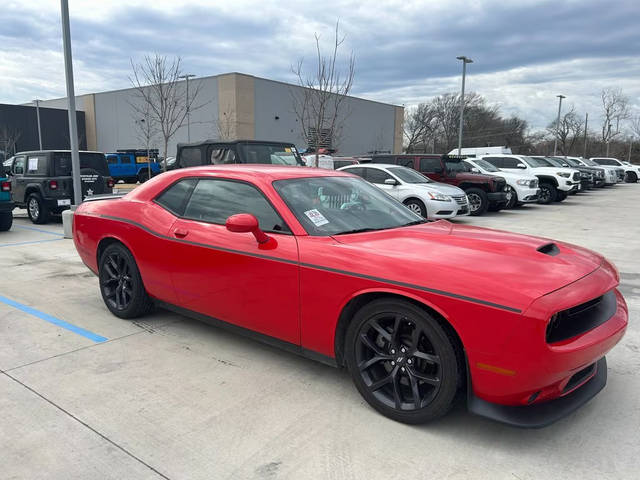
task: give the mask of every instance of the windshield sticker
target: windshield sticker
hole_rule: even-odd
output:
[[[37,157],[29,157],[28,162],[28,172],[37,171],[38,167],[38,162],[39,158]]]
[[[329,221],[316,209],[312,209],[304,212],[307,217],[313,222],[315,226],[321,226],[329,223]]]
[[[285,152],[290,153],[291,153],[291,148],[287,147],[284,148]]]

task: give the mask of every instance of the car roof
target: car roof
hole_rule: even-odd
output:
[[[191,147],[208,145],[213,144],[235,145],[240,143],[253,144],[283,145],[289,146],[294,145],[293,143],[284,141],[267,141],[243,139],[233,140],[221,140],[209,139],[203,141],[188,143],[178,143],[178,147]]]
[[[382,163],[363,163],[359,164],[355,164],[342,167],[338,170],[350,170],[354,168],[376,168],[380,169],[395,168],[400,168],[413,170],[413,169],[401,165]]]
[[[59,149],[52,149],[48,150],[43,150],[27,151],[23,151],[15,153],[14,156],[28,154],[32,154],[55,153],[71,153],[71,150]],[[79,153],[94,153],[103,154],[105,153],[97,151],[79,150],[78,154]]]
[[[287,166],[268,164],[229,164],[225,165],[210,165],[185,168],[174,170],[174,175],[179,176],[180,172],[193,176],[211,174],[219,174],[232,173],[238,175],[245,174],[253,178],[261,178],[269,180],[311,177],[316,176],[344,176],[346,175],[333,170],[300,166]]]

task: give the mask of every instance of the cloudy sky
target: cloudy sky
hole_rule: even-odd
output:
[[[357,67],[353,94],[375,100],[409,106],[439,94],[460,90],[460,65],[455,56],[467,55],[475,61],[468,67],[467,88],[487,97],[490,102],[499,104],[505,114],[515,113],[529,121],[534,128],[545,127],[557,114],[557,94],[563,93],[581,114],[588,111],[593,122],[599,121],[599,93],[603,87],[620,87],[629,96],[636,112],[640,114],[640,2],[636,0],[535,0],[413,1],[407,0],[349,1],[151,0],[70,0],[70,9],[76,88],[78,94],[129,87],[130,58],[136,61],[151,52],[182,56],[185,69],[200,76],[236,71],[283,81],[292,81],[291,66],[301,58],[313,59],[315,32],[329,42],[337,19],[346,38],[344,52],[354,51]],[[35,98],[52,98],[65,96],[59,0],[4,1],[0,13],[0,103],[23,103]]]

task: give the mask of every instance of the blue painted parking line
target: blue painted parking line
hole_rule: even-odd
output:
[[[50,242],[59,241],[63,240],[65,238],[56,238],[54,239],[40,240],[10,243],[6,243],[0,244],[0,248],[5,247],[16,246],[34,244]]]
[[[25,226],[19,225],[15,225],[14,223],[14,227],[27,230],[31,230],[52,235],[54,235],[62,237],[65,236],[62,234],[57,232],[53,232],[38,228],[34,227]]]
[[[36,309],[2,296],[0,296],[0,302],[4,303],[19,310],[55,325],[59,326],[93,341],[97,343],[107,341],[108,339],[89,331],[47,314]]]

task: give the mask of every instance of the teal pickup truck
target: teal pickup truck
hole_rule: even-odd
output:
[[[162,166],[156,161],[158,150],[154,149],[149,150],[150,163],[147,154],[147,150],[130,150],[118,150],[114,153],[105,153],[110,175],[115,181],[122,180],[128,183],[133,183],[138,182],[143,183],[151,177],[156,175],[162,172]]]
[[[0,171],[0,231],[6,231],[10,229],[12,225],[12,211],[14,208],[14,204],[11,198],[11,183],[7,177],[5,176],[4,167]]]

